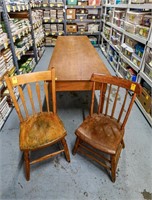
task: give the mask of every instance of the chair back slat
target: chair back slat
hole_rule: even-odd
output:
[[[53,112],[56,113],[57,112],[56,107],[57,107],[56,104],[56,95],[55,82],[55,78],[56,80],[55,75],[55,70],[56,69],[52,68],[52,83],[51,87],[52,95],[53,109]]]
[[[110,97],[111,91],[112,86],[111,88],[111,84],[110,83],[109,92],[108,90],[108,95],[106,103],[106,107],[105,114],[106,116],[108,112]]]
[[[92,97],[91,102],[90,115],[92,115],[94,111],[94,105],[95,91],[95,82],[93,82],[92,91]]]
[[[53,104],[53,112],[57,113],[56,112],[56,98],[55,77],[55,70],[53,67],[50,71],[36,72],[14,76],[12,77],[5,76],[5,80],[7,84],[8,89],[13,102],[18,115],[19,116],[20,122],[22,122],[32,115],[41,112],[45,111],[44,112],[52,110],[49,106],[51,99]],[[14,87],[16,91],[16,87],[18,90],[19,96],[19,100],[17,100],[17,96],[14,92]],[[50,86],[52,87],[48,87],[48,84],[52,85]],[[50,92],[47,91],[50,90]]]
[[[121,119],[124,109],[126,102],[128,94],[128,90],[126,88],[126,93],[124,99],[121,109],[120,114],[119,112],[118,123],[119,123]]]
[[[49,106],[49,102],[48,89],[48,83],[44,82],[44,90],[46,99],[47,109],[48,113],[50,111]]]
[[[113,118],[116,107],[117,102],[118,98],[119,89],[120,87],[118,85],[117,92],[116,93],[114,102],[111,115],[111,118]]]
[[[27,84],[27,89],[30,101],[32,107],[32,111],[34,115],[36,113],[34,104],[32,92],[30,84]]]
[[[23,105],[26,116],[27,119],[29,115],[28,112],[25,99],[22,88],[21,86],[18,86],[18,89],[21,100]]]
[[[134,93],[132,97],[127,111],[124,119],[121,127],[123,129],[125,126],[127,121],[132,108],[134,102],[136,97],[136,93]]]
[[[5,80],[7,84],[7,87],[9,91],[11,97],[15,108],[19,118],[20,122],[22,122],[24,120],[19,106],[18,103],[18,102],[14,93],[12,83],[9,77],[7,76],[6,75]]]
[[[92,74],[91,81],[93,81],[92,98],[92,102],[91,107],[92,112],[91,113],[93,114],[95,105],[92,105],[94,103],[99,102],[98,105],[98,109],[97,113],[100,114],[100,113],[116,120],[121,124],[121,126],[122,130],[125,126],[134,102],[136,94],[141,94],[142,89],[140,85],[137,83],[131,82],[131,81],[116,77],[96,74]],[[97,85],[100,85],[100,95],[99,95],[95,95],[95,85],[97,82]],[[131,91],[135,94],[132,96],[127,94],[130,90]],[[99,96],[99,100],[95,101],[95,97],[98,98],[98,96]]]
[[[99,100],[98,111],[98,115],[101,111],[102,112],[104,100],[103,86],[103,84],[101,84],[100,89],[100,95]]]
[[[40,87],[38,82],[36,82],[36,91],[38,99],[39,106],[40,110],[41,113],[42,111],[42,103],[41,98]]]

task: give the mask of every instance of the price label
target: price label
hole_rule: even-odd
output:
[[[46,7],[47,5],[48,4],[43,4],[43,7]]]
[[[21,9],[20,5],[18,5],[17,8],[18,11],[22,10]]]
[[[17,11],[16,10],[16,6],[12,6],[13,12]]]
[[[8,47],[8,43],[4,43],[4,48],[6,49]]]
[[[16,77],[12,77],[12,82],[13,84],[17,84],[17,78]]]
[[[19,55],[17,57],[19,61],[21,58],[21,56]]]
[[[22,5],[22,9],[24,12],[25,8],[25,7],[26,6]]]
[[[43,20],[46,22],[48,22],[48,20]]]
[[[57,4],[57,7],[61,7],[62,5],[61,4]]]
[[[50,35],[49,34],[49,32],[46,32],[46,36]]]
[[[55,32],[50,33],[53,35],[55,35]]]
[[[9,5],[6,6],[8,12],[10,12],[11,8],[11,6]]]
[[[96,8],[96,6],[93,7]]]
[[[53,19],[51,19],[51,22],[55,22],[55,20]]]
[[[131,89],[133,91],[135,91],[136,85],[135,84],[131,84],[130,90]]]
[[[55,4],[50,4],[50,7],[53,7],[54,5]]]
[[[13,40],[14,43],[16,39],[16,38],[14,35]]]
[[[59,32],[59,35],[62,35],[62,32]]]
[[[62,19],[59,19],[58,22],[62,22]]]

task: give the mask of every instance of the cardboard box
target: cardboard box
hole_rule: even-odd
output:
[[[139,97],[139,94],[137,97],[140,102],[146,111],[147,112],[151,114],[152,116],[152,98],[148,93],[144,87],[142,93]]]
[[[66,12],[67,16],[67,19],[75,19],[76,13],[76,9],[67,9],[67,14]]]
[[[70,25],[66,25],[66,31],[72,33],[78,32],[77,31],[77,25],[73,24],[73,26],[71,23]]]

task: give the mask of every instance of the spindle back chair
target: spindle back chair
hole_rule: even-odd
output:
[[[82,123],[77,129],[75,133],[77,137],[76,140],[73,151],[74,156],[76,154],[77,150],[93,159],[111,172],[111,177],[113,182],[115,182],[116,176],[116,169],[122,148],[125,146],[124,142],[124,138],[125,126],[137,94],[140,94],[142,90],[141,86],[137,83],[132,82],[124,79],[112,76],[108,76],[100,74],[92,74],[91,81],[93,82],[92,93],[92,98],[90,110],[90,114]],[[98,84],[100,89],[98,95],[96,91],[95,93],[96,84]],[[95,98],[97,98],[98,105],[95,105]],[[133,94],[129,96],[129,90]]]
[[[60,153],[64,152],[66,157],[67,161],[70,162],[70,157],[68,147],[65,139],[66,131],[63,124],[61,120],[57,115],[56,102],[55,74],[55,69],[53,68],[49,71],[37,72],[10,77],[6,76],[5,79],[9,92],[20,121],[20,131],[19,140],[20,150],[24,152],[25,169],[26,173],[26,179],[29,180],[30,178],[30,165],[50,158]],[[30,152],[50,146],[58,142],[62,144],[63,148],[62,148],[57,151],[53,152],[39,158],[31,161],[29,154]],[[18,88],[18,95],[14,94],[14,88]],[[51,110],[50,101],[52,104],[52,112]],[[16,100],[19,94],[19,100]],[[52,97],[50,100],[50,96]],[[46,106],[43,105],[46,104]],[[46,109],[43,108],[46,107]]]

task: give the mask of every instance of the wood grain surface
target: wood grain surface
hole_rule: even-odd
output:
[[[92,73],[99,73],[106,74],[106,75],[110,74],[106,67],[99,56],[96,50],[92,45],[89,40],[87,36],[59,36],[57,40],[55,48],[52,57],[50,61],[49,70],[53,67],[55,68],[56,72],[57,81],[63,82],[70,81],[75,82],[74,87],[75,89],[77,86],[76,82],[79,81],[79,86],[83,85],[84,88],[84,80],[85,81],[89,81],[91,77]],[[80,84],[80,82],[83,82],[83,83]]]

